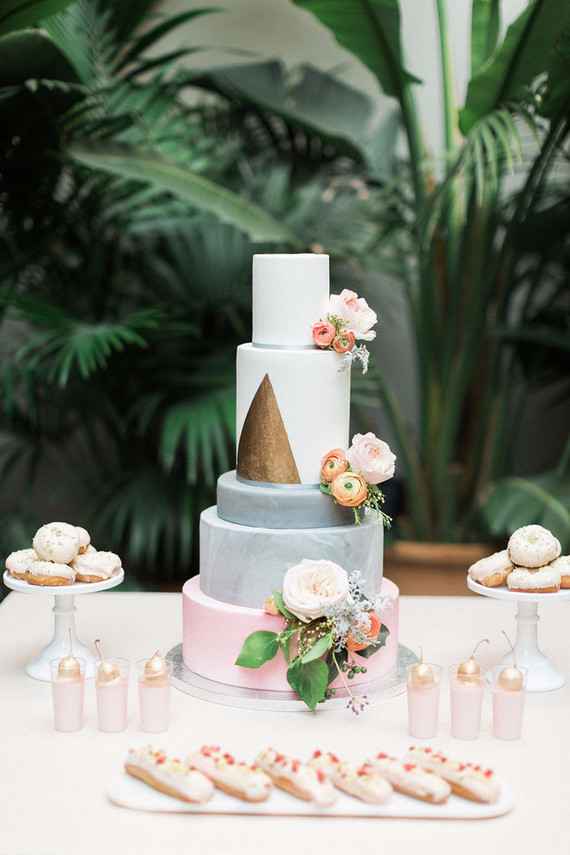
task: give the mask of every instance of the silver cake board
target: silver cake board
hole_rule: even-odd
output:
[[[184,664],[182,652],[182,644],[178,644],[168,652],[167,659],[172,665],[172,685],[179,690],[197,698],[218,704],[238,708],[280,712],[296,712],[307,711],[307,707],[294,692],[259,690],[233,686],[208,679],[193,672]],[[419,661],[417,655],[407,647],[398,645],[397,665],[388,673],[379,678],[354,685],[354,695],[365,695],[371,705],[385,701],[404,693],[406,686],[406,670],[408,666]],[[348,694],[345,689],[337,689],[334,697],[326,701],[326,708],[346,706]]]

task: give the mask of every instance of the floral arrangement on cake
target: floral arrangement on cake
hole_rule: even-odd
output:
[[[380,439],[372,432],[354,435],[350,448],[346,451],[337,448],[328,452],[321,461],[321,491],[332,498],[339,505],[353,509],[356,525],[361,522],[361,513],[368,509],[377,513],[388,528],[392,520],[383,512],[384,494],[378,485],[394,476],[396,458],[387,443]]]
[[[372,341],[376,336],[376,332],[372,329],[377,323],[377,315],[368,305],[365,299],[348,289],[344,289],[339,295],[335,294],[330,296],[328,310],[324,318],[313,324],[312,335],[314,343],[318,348],[333,350],[340,354],[344,354],[352,361],[360,361],[363,373],[367,372],[370,353],[365,345],[357,345],[357,340]]]
[[[364,593],[359,571],[349,574],[339,565],[331,561],[304,559],[285,573],[282,590],[274,593],[264,604],[264,610],[269,614],[283,617],[284,625],[280,632],[256,631],[246,638],[235,664],[242,667],[259,668],[281,652],[287,664],[287,680],[292,688],[311,710],[336,693],[331,685],[339,675],[348,696],[347,707],[358,715],[368,703],[366,695],[355,695],[348,682],[357,674],[366,672],[366,667],[355,660],[354,654],[366,659],[384,647],[390,630],[381,623],[381,612],[387,598],[379,597],[373,600]]]

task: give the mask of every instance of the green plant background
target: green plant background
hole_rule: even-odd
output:
[[[533,0],[501,38],[499,2],[472,2],[471,79],[463,106],[455,102],[445,1],[434,2],[442,73],[444,153],[428,151],[416,108],[423,86],[402,54],[399,3],[392,0],[299,0],[374,76],[395,107],[378,126],[369,97],[309,65],[288,73],[279,61],[194,69],[195,47],[168,48],[166,37],[215,10],[188,3],[185,12],[164,15],[154,2],[7,1],[0,12],[0,279],[2,415],[0,425],[0,471],[4,485],[0,543],[3,552],[28,544],[36,525],[64,511],[92,529],[94,541],[121,552],[133,576],[146,585],[177,585],[197,568],[197,520],[201,509],[214,501],[216,476],[232,466],[234,435],[234,348],[250,336],[249,269],[254,251],[326,251],[332,256],[335,290],[353,286],[381,310],[388,291],[398,294],[412,332],[420,398],[418,426],[410,425],[400,408],[398,390],[379,364],[365,379],[354,378],[353,411],[358,429],[376,428],[379,409],[390,422],[405,489],[395,531],[408,537],[429,540],[499,539],[522,522],[542,521],[570,544],[569,445],[552,448],[550,472],[516,473],[512,453],[530,395],[547,388],[568,401],[569,332],[568,167],[570,20],[554,0]]]

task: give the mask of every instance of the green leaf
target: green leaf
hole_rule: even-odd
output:
[[[286,608],[281,591],[275,591],[273,594],[273,598],[276,606],[281,615],[289,621],[293,621],[298,622],[298,618]]]
[[[33,26],[42,20],[58,13],[68,6],[73,0],[4,0],[0,9],[0,35],[9,32]]]
[[[555,470],[535,477],[523,478],[506,478],[493,483],[483,499],[482,506],[483,515],[491,533],[498,536],[509,535],[518,528],[530,524],[539,524],[552,531],[562,544],[563,552],[570,547],[570,472]]]
[[[295,4],[316,16],[324,26],[331,30],[339,44],[360,59],[372,72],[378,80],[384,92],[388,95],[399,97],[407,84],[421,82],[404,69],[400,35],[400,9],[398,0],[294,0]]]
[[[180,165],[168,161],[154,153],[127,146],[71,144],[67,152],[77,161],[92,168],[104,170],[127,179],[149,183],[162,190],[170,192],[199,209],[213,213],[223,221],[233,225],[250,235],[253,240],[297,244],[297,239],[287,227],[279,223],[270,215],[246,199]]]
[[[297,694],[311,710],[315,709],[318,703],[324,701],[329,681],[329,671],[325,662],[320,658],[304,664],[297,658],[288,669],[287,678],[290,685]]]
[[[534,0],[510,26],[503,42],[493,55],[480,69],[469,83],[465,105],[460,114],[460,128],[465,135],[477,121],[497,108],[519,98],[538,75],[547,69],[552,48],[560,31],[570,20],[570,8],[568,3],[561,5],[554,0]]]
[[[327,635],[323,636],[302,656],[301,661],[304,665],[319,658],[331,648],[333,643],[333,638],[332,633],[328,633]]]
[[[209,8],[201,8],[195,9],[175,15],[170,15],[154,26],[150,27],[139,37],[135,39],[122,58],[118,67],[120,69],[133,62],[145,51],[154,45],[161,39],[169,33],[192,20],[206,15],[223,11],[220,7],[211,7]]]
[[[362,651],[358,651],[357,656],[365,658],[369,658],[385,646],[390,632],[390,630],[383,623],[375,644],[370,645]]]
[[[10,33],[0,37],[0,81],[2,86],[18,84],[31,79],[47,78],[51,80],[57,80],[71,82],[77,79],[72,66],[64,55],[44,31],[31,29],[27,29],[16,32]]]
[[[471,30],[471,75],[476,74],[484,63],[489,59],[496,47],[500,31],[501,17],[500,0],[473,0],[472,5]]]
[[[282,651],[284,656],[287,663],[289,663],[290,659],[290,642],[294,635],[298,632],[298,627],[286,629],[279,634],[279,645]]]
[[[235,664],[241,667],[254,668],[258,668],[275,657],[279,649],[278,634],[270,631],[256,631],[247,637],[237,658]]]

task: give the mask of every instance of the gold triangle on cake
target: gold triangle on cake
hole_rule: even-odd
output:
[[[238,447],[237,462],[237,474],[247,480],[275,483],[292,484],[301,483],[296,463],[290,446],[288,437],[272,384],[267,373],[265,374],[253,398],[243,425]]]

